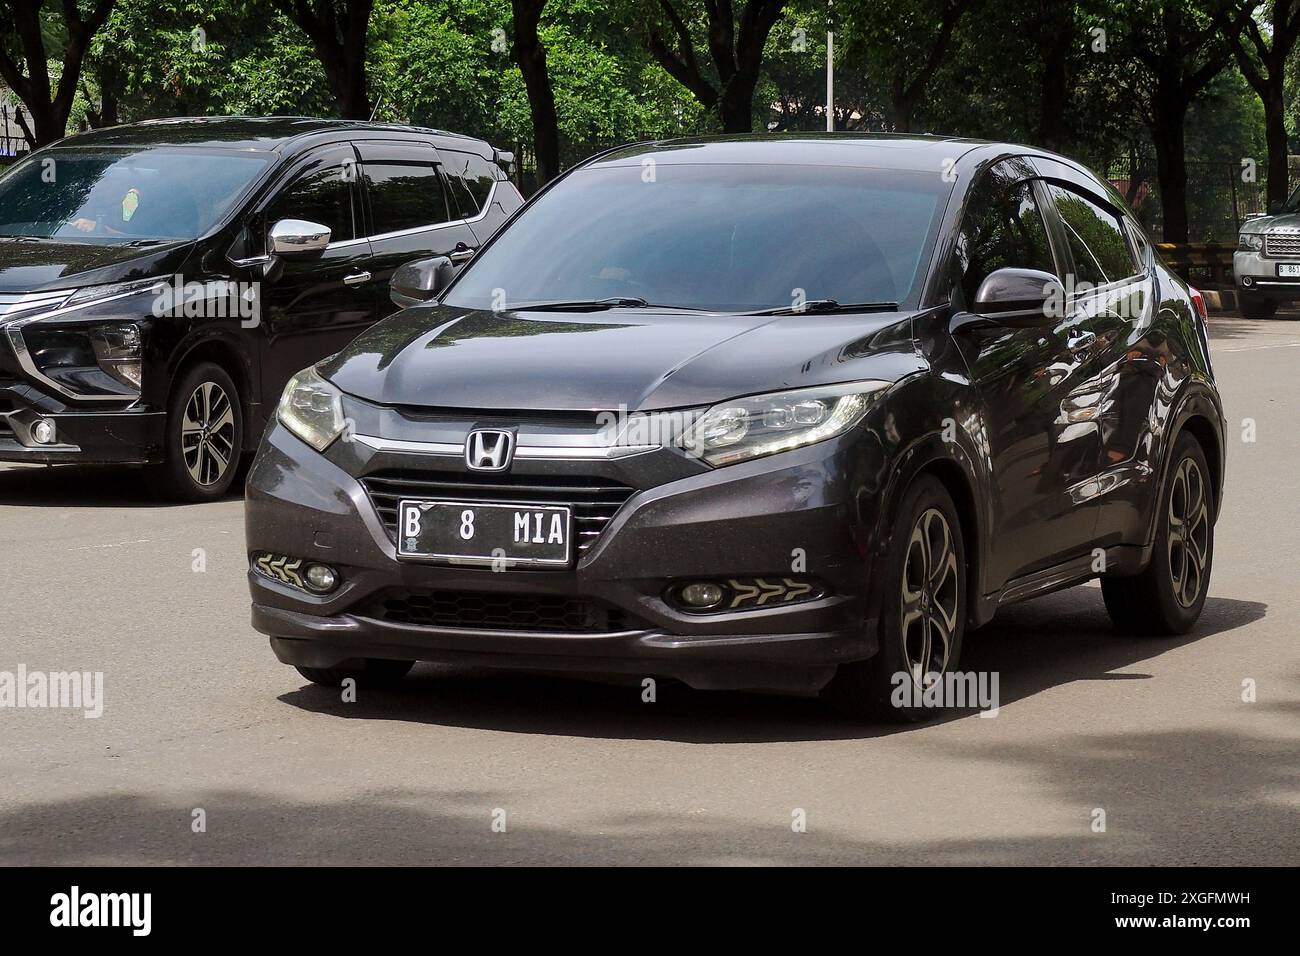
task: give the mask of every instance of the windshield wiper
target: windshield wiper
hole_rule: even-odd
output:
[[[863,312],[878,312],[897,311],[900,305],[896,302],[841,303],[833,299],[806,300],[801,306],[783,306],[746,313],[752,315],[821,314]]]
[[[654,305],[643,298],[632,296],[615,296],[601,299],[545,301],[508,305],[508,311],[599,311],[620,308],[653,308],[683,310],[682,306],[668,306]]]

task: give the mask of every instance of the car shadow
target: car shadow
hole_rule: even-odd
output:
[[[184,507],[183,503],[162,500],[152,495],[146,485],[142,468],[130,466],[98,466],[69,464],[48,466],[36,465],[0,465],[0,504],[23,507],[140,508]],[[220,501],[241,500],[249,465],[244,462],[229,491]]]
[[[621,684],[421,664],[397,686],[374,689],[358,686],[357,701],[344,703],[339,690],[308,684],[278,699],[305,711],[348,719],[375,719],[520,733],[612,739],[643,739],[712,744],[878,738],[958,719],[979,719],[974,709],[944,710],[931,720],[916,724],[865,724],[844,720],[819,699],[732,692],[696,691],[672,681],[658,681],[654,703],[643,702],[640,680]],[[1210,596],[1198,625],[1190,634],[1167,638],[1125,637],[1112,630],[1098,587],[1080,587],[1003,610],[993,624],[967,635],[960,670],[998,672],[1001,708],[1047,689],[1079,681],[1152,679],[1150,674],[1115,673],[1191,643],[1230,636],[1233,631],[1265,616],[1265,603]]]

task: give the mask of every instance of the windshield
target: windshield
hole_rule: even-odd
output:
[[[843,304],[906,301],[923,275],[922,263],[950,185],[937,173],[845,167],[783,165],[659,164],[657,168],[635,165],[580,170],[534,201],[462,275],[443,300],[457,307],[500,309],[518,303],[636,297],[654,305],[715,311],[750,311],[787,307],[798,300],[833,300]]]
[[[1283,204],[1280,211],[1287,214],[1300,213],[1300,188],[1297,188]]]
[[[57,148],[35,154],[0,178],[0,237],[27,237],[109,243],[197,239],[220,221],[247,188],[272,161],[269,155],[216,150],[159,147],[110,149]]]

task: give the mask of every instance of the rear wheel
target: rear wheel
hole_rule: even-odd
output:
[[[354,679],[358,684],[379,685],[395,683],[405,677],[414,665],[414,661],[409,661],[382,659],[365,659],[360,667],[346,666],[327,668],[315,668],[299,666],[294,668],[307,680],[324,686],[339,687],[345,679]]]
[[[1277,307],[1277,303],[1257,294],[1238,290],[1238,303],[1241,314],[1248,319],[1269,319],[1273,317]]]
[[[228,492],[237,472],[243,450],[243,418],[238,392],[229,375],[215,363],[202,362],[189,369],[174,389],[166,414],[163,463],[146,466],[146,481],[156,495],[173,500],[197,502],[218,500]]]
[[[1214,535],[1212,494],[1207,463],[1202,447],[1191,434],[1183,432],[1175,443],[1170,474],[1161,505],[1154,553],[1146,569],[1134,577],[1102,578],[1103,597],[1112,622],[1123,632],[1138,635],[1163,636],[1186,633],[1197,622],[1205,603],[1212,565]]]
[[[920,703],[921,695],[958,665],[966,617],[966,562],[959,518],[949,493],[937,479],[924,475],[907,491],[900,506],[884,561],[884,599],[878,623],[879,650],[872,659],[841,665],[825,693],[832,705],[849,717],[914,722],[931,715]]]

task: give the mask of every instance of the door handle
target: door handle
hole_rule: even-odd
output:
[[[473,256],[476,250],[463,242],[458,242],[454,249],[447,257],[454,263],[457,263],[466,261]]]
[[[1096,341],[1096,334],[1090,331],[1082,331],[1068,338],[1066,344],[1069,351],[1077,355],[1086,352],[1093,346]]]
[[[372,277],[370,272],[365,271],[344,276],[343,280],[344,284],[350,286],[357,286],[369,282]]]

